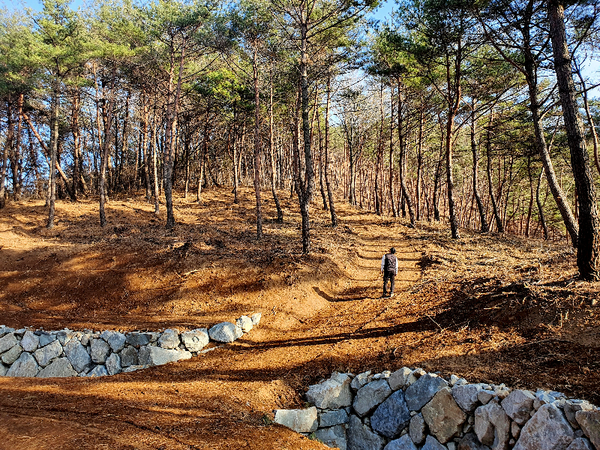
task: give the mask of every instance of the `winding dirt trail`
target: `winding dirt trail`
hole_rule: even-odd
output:
[[[196,243],[196,253],[183,261],[172,256],[175,246],[186,237],[163,235],[161,242],[177,240],[167,248],[152,248],[156,228],[141,233],[130,247],[115,241],[115,235],[107,234],[100,243],[85,243],[85,228],[68,235],[81,211],[71,211],[63,206],[62,217],[74,214],[51,240],[40,227],[16,231],[7,218],[0,225],[20,239],[19,250],[10,249],[11,236],[5,235],[1,282],[6,289],[0,309],[0,322],[11,326],[42,325],[47,329],[70,327],[141,329],[208,325],[256,311],[264,313],[260,326],[232,345],[224,346],[190,360],[112,377],[57,379],[0,378],[0,450],[173,449],[324,449],[322,445],[270,422],[272,409],[303,406],[302,392],[307,386],[335,370],[348,371],[389,368],[399,344],[387,341],[402,332],[403,310],[411,301],[403,294],[420,276],[418,252],[405,241],[390,239],[390,233],[396,234],[403,227],[371,223],[371,217],[345,208],[343,222],[350,231],[345,237],[331,229],[329,238],[316,239],[316,246],[334,245],[331,257],[295,258],[290,259],[270,251],[286,244],[286,235],[279,239],[273,230],[271,240],[252,253],[241,254],[250,245],[236,234],[240,247],[237,253],[231,251],[237,240],[218,237],[231,232],[237,220],[229,205],[221,219],[227,223],[203,240],[213,246],[206,249]],[[381,299],[380,257],[395,245],[400,264],[394,299]],[[25,266],[39,268],[45,263],[51,286],[24,276]],[[22,208],[11,213],[24,215],[22,224],[42,222],[39,209],[25,213]],[[85,309],[71,299],[89,283],[90,294]],[[105,294],[104,300],[92,300],[100,282]],[[52,276],[53,270],[59,268],[61,282]],[[54,313],[43,319],[48,304]],[[162,252],[163,260],[155,260],[156,251]],[[189,221],[199,220],[195,210]],[[214,204],[206,207],[215,216]],[[93,322],[101,315],[103,323]],[[134,205],[139,211],[147,206]]]

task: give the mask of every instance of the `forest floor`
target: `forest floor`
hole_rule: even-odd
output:
[[[472,382],[504,383],[510,387],[553,389],[600,404],[600,311],[598,285],[576,280],[575,255],[569,246],[530,239],[464,232],[461,241],[451,241],[447,228],[423,224],[411,230],[403,220],[379,217],[338,203],[339,228],[329,227],[327,213],[313,206],[312,255],[301,256],[299,217],[294,199],[284,194],[285,222],[277,225],[271,199],[265,199],[265,239],[256,241],[252,190],[244,190],[237,206],[228,190],[205,190],[202,205],[182,198],[176,198],[176,228],[166,232],[164,210],[157,217],[143,198],[113,198],[107,208],[109,225],[100,229],[95,201],[58,202],[56,228],[45,229],[46,211],[41,200],[10,203],[0,214],[0,323],[16,328],[130,330],[192,329],[234,320],[242,314],[263,313],[260,325],[238,341],[189,360],[111,377],[58,379],[0,378],[0,450],[28,449],[325,449],[323,445],[272,423],[273,409],[301,407],[305,390],[334,371],[394,370],[404,366],[419,367],[445,375],[456,374]],[[400,263],[395,298],[381,299],[380,257],[393,245],[397,249]]]

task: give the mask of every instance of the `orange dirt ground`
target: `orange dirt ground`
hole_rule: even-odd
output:
[[[107,208],[109,224],[101,230],[95,201],[58,202],[56,228],[45,230],[46,211],[41,200],[12,203],[0,212],[0,324],[18,328],[121,330],[191,329],[261,311],[261,324],[235,343],[182,362],[111,377],[56,379],[0,378],[0,450],[28,449],[325,449],[323,445],[272,423],[273,409],[302,407],[305,389],[334,371],[394,370],[406,366],[515,387],[555,389],[600,404],[600,340],[597,285],[576,281],[572,249],[541,241],[468,233],[459,241],[450,240],[446,228],[422,224],[413,231],[400,219],[382,218],[338,203],[340,226],[335,230],[328,225],[328,215],[315,205],[313,212],[313,254],[301,256],[299,217],[295,203],[285,194],[285,223],[280,225],[271,220],[275,215],[270,198],[265,200],[265,239],[256,241],[252,191],[246,190],[237,206],[228,190],[206,190],[202,203],[176,198],[176,228],[165,231],[164,207],[158,217],[142,198],[113,198]],[[380,257],[393,245],[398,251],[400,265],[395,298],[381,299]]]

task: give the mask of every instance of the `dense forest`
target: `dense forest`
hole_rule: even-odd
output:
[[[161,1],[135,3],[128,0],[100,1],[90,8],[74,10],[68,0],[43,0],[41,11],[2,11],[0,34],[0,147],[0,205],[32,197],[47,199],[49,229],[54,225],[56,199],[75,201],[84,196],[98,198],[99,226],[107,225],[105,206],[113,197],[138,194],[167,212],[166,228],[175,227],[174,195],[201,203],[204,189],[214,186],[231,186],[237,203],[240,185],[254,188],[257,238],[263,237],[263,202],[273,202],[278,212],[275,222],[285,220],[278,196],[295,196],[302,215],[302,252],[310,253],[310,208],[329,209],[332,227],[337,226],[336,200],[383,215],[406,218],[413,227],[424,221],[447,221],[453,238],[459,238],[461,228],[570,241],[578,252],[578,268],[583,279],[594,280],[600,276],[600,238],[595,187],[600,173],[596,124],[600,121],[600,104],[594,99],[600,31],[600,9],[594,1],[532,0],[400,0],[394,13],[382,21],[372,20],[378,1],[316,0]]]

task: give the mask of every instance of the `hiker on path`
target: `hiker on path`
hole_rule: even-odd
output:
[[[398,270],[398,261],[395,255],[396,251],[393,247],[390,249],[390,253],[386,254],[382,257],[381,264],[381,272],[383,275],[383,297],[393,297],[394,293],[395,280]],[[390,285],[389,296],[387,293],[387,287],[388,281],[389,279]]]

